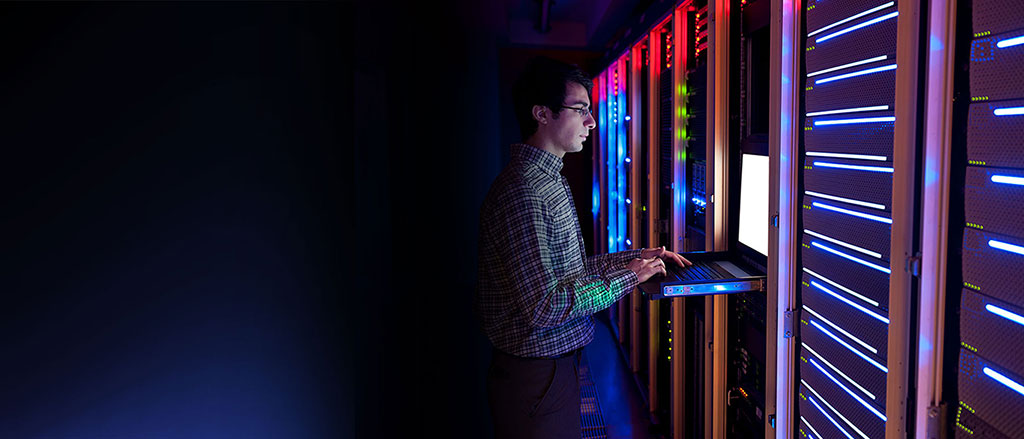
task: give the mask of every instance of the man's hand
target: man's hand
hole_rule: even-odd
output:
[[[671,260],[678,264],[681,267],[693,265],[691,262],[674,252],[666,250],[664,246],[656,248],[650,248],[642,250],[641,254],[641,258],[645,259],[654,258],[659,258],[665,260]]]
[[[639,283],[643,283],[655,275],[660,274],[667,275],[664,261],[658,258],[648,258],[646,259],[634,259],[629,262],[626,267],[636,273],[638,277]]]

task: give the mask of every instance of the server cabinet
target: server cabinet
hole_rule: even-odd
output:
[[[895,155],[907,153],[895,150],[897,42],[898,9],[895,1],[852,1],[836,2],[811,0],[804,6],[803,99],[801,111],[803,119],[802,223],[799,227],[800,254],[799,375],[798,426],[801,436],[863,438],[885,436],[888,417],[887,403],[889,379],[890,278],[896,258],[890,254],[893,231],[893,181]],[[904,143],[901,148],[915,148]]]
[[[957,399],[950,415],[951,426],[957,438],[1011,438],[1024,436],[1024,356],[1018,346],[1024,334],[1024,290],[1017,276],[1024,268],[1024,124],[1024,87],[1019,80],[1024,74],[1024,10],[1018,2],[1003,0],[975,0],[963,3],[960,25],[970,29],[967,79],[959,82],[958,95],[966,107],[964,117],[955,121],[954,133],[963,132],[966,156],[953,162],[962,169],[963,197],[962,202],[963,224],[956,224],[962,231],[960,254],[962,282],[959,301],[959,360],[957,366]]]

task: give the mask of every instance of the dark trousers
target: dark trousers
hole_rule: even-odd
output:
[[[488,397],[495,430],[495,437],[499,439],[510,438],[520,439],[537,438],[579,439],[581,435],[581,404],[579,386],[579,369],[580,354],[579,350],[561,358],[553,359],[532,359],[513,356],[494,349],[487,379]]]

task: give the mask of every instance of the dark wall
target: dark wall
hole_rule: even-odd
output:
[[[0,87],[2,208],[0,294],[0,437],[419,437],[434,431],[446,437],[490,437],[484,382],[490,346],[477,327],[470,308],[476,274],[477,214],[486,190],[507,159],[507,122],[499,90],[526,57],[499,63],[501,11],[483,1],[454,4],[312,3],[0,4]],[[566,163],[581,211],[589,211],[589,149]]]
[[[346,248],[369,248],[370,235],[354,231],[353,180],[359,162],[352,148],[352,9],[349,5],[221,4],[6,4],[0,6],[0,118],[2,210],[0,292],[0,437],[350,437],[355,425],[353,372],[361,369],[352,357],[354,323],[348,307],[361,304],[351,281],[355,273]]]

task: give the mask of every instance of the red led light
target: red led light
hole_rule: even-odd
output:
[[[672,40],[672,32],[667,30],[664,34],[665,36],[666,58],[666,68],[672,68],[672,57],[673,53]]]

